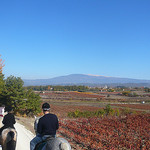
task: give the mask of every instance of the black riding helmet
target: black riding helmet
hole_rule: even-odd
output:
[[[50,109],[50,105],[48,103],[44,103],[42,106],[43,111],[49,111]]]
[[[6,106],[5,111],[6,112],[10,112],[14,109],[10,106]]]

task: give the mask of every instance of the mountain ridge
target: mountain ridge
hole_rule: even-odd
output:
[[[52,78],[46,79],[40,79],[30,80],[24,79],[24,86],[35,86],[56,85],[94,85],[102,85],[106,84],[111,85],[115,84],[119,85],[130,84],[140,84],[140,86],[145,85],[143,86],[147,85],[149,88],[150,84],[150,80],[135,79],[129,78],[112,77],[99,75],[81,74],[69,74],[71,75],[60,76]]]

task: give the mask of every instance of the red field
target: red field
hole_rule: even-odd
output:
[[[50,99],[58,99],[56,100],[60,99],[62,100],[66,99],[64,100],[80,99],[80,100],[87,99],[101,99],[105,98],[105,96],[97,94],[85,92],[46,92],[44,93],[40,93],[41,96],[45,96]]]
[[[150,114],[140,114],[143,110],[147,111],[150,110],[150,106],[147,102],[147,104],[111,104],[112,108],[114,106],[123,109],[120,107],[135,109],[139,109],[138,113],[134,114],[124,115],[119,115],[119,117],[110,116],[102,118],[92,118],[88,119],[84,118],[76,119],[69,119],[67,116],[68,112],[75,112],[76,110],[83,111],[95,111],[101,108],[106,106],[101,103],[93,103],[97,105],[93,105],[91,102],[91,106],[86,106],[87,102],[82,107],[81,105],[75,106],[75,101],[71,101],[76,99],[83,100],[90,98],[88,100],[98,99],[102,100],[104,97],[100,95],[96,94],[87,93],[73,92],[54,92],[50,93],[44,93],[43,96],[49,97],[42,100],[51,102],[51,112],[56,114],[58,116],[60,123],[59,134],[67,139],[71,144],[74,150],[146,150],[150,149]],[[99,107],[94,107],[92,106],[101,106]],[[66,100],[68,100],[66,104]]]
[[[85,119],[65,120],[61,120],[59,132],[64,136],[69,139],[70,144],[71,143],[75,142],[81,146],[76,149],[82,149],[82,150],[86,149],[93,150],[105,150],[103,149],[112,150],[121,150],[125,149],[138,150],[146,150],[150,149],[150,114],[145,114],[147,115],[130,115],[124,118],[115,118],[111,119],[107,118],[101,119],[97,118]]]
[[[113,106],[125,107],[135,109],[146,110],[150,110],[150,104],[110,104]]]

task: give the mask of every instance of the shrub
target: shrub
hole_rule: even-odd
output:
[[[131,92],[132,91],[124,91],[123,90],[122,95],[127,96],[129,96]]]
[[[109,104],[105,106],[107,107],[104,109],[106,115],[110,115],[113,111],[113,110]]]

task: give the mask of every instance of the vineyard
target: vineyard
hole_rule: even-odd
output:
[[[55,102],[89,102],[100,102],[122,103],[136,103],[140,104],[144,101],[145,103],[149,103],[149,96],[146,96],[145,93],[142,93],[141,96],[137,97],[132,97],[126,96],[122,94],[119,92],[86,92],[68,91],[46,91],[42,92],[38,92],[44,101]]]
[[[113,106],[117,106],[126,108],[139,109],[146,110],[150,110],[150,104],[141,104],[143,105],[139,104],[110,104]]]
[[[60,123],[60,127],[58,133],[60,135],[68,140],[74,150],[136,150],[146,150],[150,149],[150,114],[145,113],[150,111],[149,100],[144,97],[140,98],[134,98],[117,95],[117,93],[109,95],[109,98],[107,93],[99,93],[99,94],[87,92],[60,92],[48,92],[40,93],[42,100],[51,103],[51,112],[57,115]],[[112,103],[119,101],[127,102],[126,104],[122,103]],[[106,107],[108,103],[106,102],[111,102],[110,106],[113,108]],[[140,103],[145,99],[145,104]],[[136,104],[130,104],[131,101]]]
[[[117,118],[113,117],[109,118],[91,118],[87,119],[83,118],[77,119],[65,119],[60,120],[60,125],[59,134],[60,134],[65,137],[68,138],[71,143],[75,142],[79,145],[81,150],[89,149],[90,150],[101,150],[105,149],[112,150],[116,150],[120,149],[121,150],[125,149],[140,150],[146,150],[150,149],[150,114],[146,114],[144,115],[127,115],[126,117],[122,118]]]
[[[40,93],[40,96],[43,98],[47,98],[53,100],[57,100],[55,99],[60,100],[98,100],[103,99],[106,97],[102,95],[101,95],[88,92],[79,92],[73,91],[75,92],[52,92]]]

